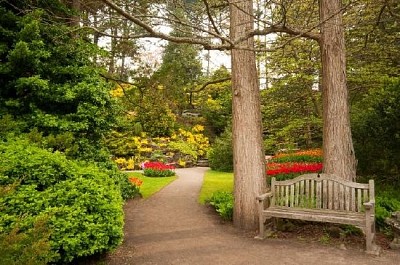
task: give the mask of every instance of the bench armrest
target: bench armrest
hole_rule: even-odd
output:
[[[363,203],[363,204],[367,210],[369,210],[375,207],[375,200],[371,200],[371,201]]]
[[[273,196],[272,192],[267,192],[269,193],[265,193],[256,197],[256,199],[260,202],[265,200],[265,199]]]

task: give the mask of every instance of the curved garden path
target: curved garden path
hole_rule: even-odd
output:
[[[220,220],[209,208],[197,203],[198,194],[200,190],[204,173],[207,168],[176,169],[179,178],[156,194],[145,200],[133,200],[126,205],[125,230],[125,236],[124,243],[113,253],[107,256],[106,264],[117,265],[130,264],[160,264],[164,265],[171,264],[181,265],[219,264],[224,265],[247,264],[251,265],[262,264],[291,264],[325,264],[367,265],[400,264],[400,252],[388,251],[383,251],[380,257],[368,256],[361,251],[349,250],[343,250],[330,246],[324,246],[320,244],[304,243],[287,240],[269,239],[261,241],[253,239],[253,235],[246,234],[236,230],[229,224],[222,224]]]

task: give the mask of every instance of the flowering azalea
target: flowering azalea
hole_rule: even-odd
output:
[[[142,185],[143,181],[138,178],[134,177],[130,177],[129,180],[132,184],[138,187],[140,187]]]

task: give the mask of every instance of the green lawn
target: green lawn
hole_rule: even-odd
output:
[[[233,173],[220,172],[211,170],[208,170],[205,174],[202,187],[200,193],[198,201],[203,204],[211,197],[214,192],[219,191],[225,191],[232,192],[233,190]]]
[[[143,181],[143,182],[140,188],[140,191],[143,197],[143,198],[147,198],[154,194],[173,181],[177,178],[176,176],[168,177],[147,177],[142,174],[138,172],[133,172],[128,174],[130,178],[131,177],[136,177]]]

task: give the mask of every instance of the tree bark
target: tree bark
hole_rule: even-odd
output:
[[[342,21],[341,4],[341,0],[320,0],[321,39],[321,43],[322,77],[323,117],[323,141],[324,163],[324,173],[336,174],[339,178],[349,180],[355,180],[356,174],[356,163],[351,134],[347,84],[346,83],[346,64],[344,34],[344,27]]]
[[[232,66],[233,124],[233,144],[234,166],[234,194],[235,198],[233,222],[236,227],[248,230],[256,229],[258,225],[257,207],[255,197],[259,194],[265,192],[266,181],[265,176],[265,160],[263,148],[260,100],[260,94],[256,66],[255,51],[245,50],[254,48],[254,42],[253,38],[249,38],[241,43],[233,49],[231,58]],[[230,1],[230,14],[231,22],[230,29],[231,39],[235,40],[240,38],[253,29],[254,22],[252,17],[253,11],[253,2],[250,0],[242,1]]]

